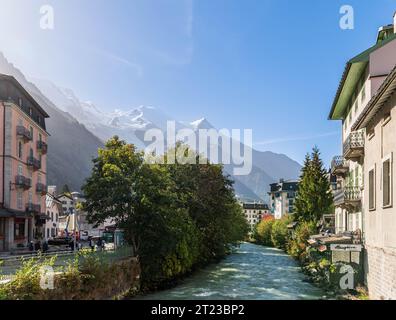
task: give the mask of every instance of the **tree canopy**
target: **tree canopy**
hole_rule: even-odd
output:
[[[320,220],[323,215],[329,213],[331,210],[333,201],[333,197],[331,192],[329,179],[327,170],[326,170],[320,157],[320,152],[318,148],[314,147],[311,155],[307,154],[305,160],[299,184],[298,191],[295,201],[295,211],[294,218],[299,221],[316,222]]]
[[[241,209],[235,198],[232,181],[224,173],[221,165],[204,164],[150,164],[145,162],[143,153],[137,151],[134,146],[114,137],[107,142],[104,149],[100,149],[97,158],[93,160],[94,164],[91,175],[82,188],[86,199],[83,207],[92,223],[100,223],[110,218],[125,230],[127,240],[133,247],[140,260],[142,271],[142,284],[148,287],[159,286],[164,282],[190,271],[196,266],[210,262],[227,254],[233,245],[244,239],[248,231],[248,226]]]

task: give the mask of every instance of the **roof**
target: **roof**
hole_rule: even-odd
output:
[[[371,53],[382,47],[395,39],[396,39],[396,34],[390,34],[389,37],[381,41],[377,42],[377,44],[362,52],[347,62],[334,100],[329,115],[329,120],[342,120],[349,103],[350,98],[356,87],[369,62],[369,58]]]
[[[271,191],[271,192],[288,191],[297,191],[298,187],[298,181],[296,180],[289,180],[287,181],[283,181],[271,184],[270,183]]]
[[[377,92],[372,98],[361,113],[358,118],[352,126],[352,130],[358,130],[363,128],[367,126],[367,125],[372,119],[375,115],[383,106],[390,98],[396,90],[396,65],[384,81],[380,87]]]
[[[49,116],[47,113],[37,102],[30,94],[14,77],[10,75],[2,74],[0,72],[0,80],[4,80],[12,82],[30,101],[39,111],[45,118],[49,118]]]
[[[267,204],[259,203],[243,203],[243,207],[244,209],[248,209],[265,210],[269,210],[269,206]]]
[[[57,196],[58,200],[59,199],[63,197],[65,197],[71,200],[74,200],[71,195],[68,195],[67,193],[63,193]]]

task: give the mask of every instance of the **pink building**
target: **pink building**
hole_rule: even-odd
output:
[[[43,226],[46,222],[45,208],[46,182],[46,158],[48,133],[46,132],[45,121],[49,116],[14,77],[0,74],[0,252],[26,247],[31,240],[43,238]]]

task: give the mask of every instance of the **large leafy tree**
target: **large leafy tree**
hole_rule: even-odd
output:
[[[99,224],[107,219],[111,219],[125,229],[127,238],[138,256],[142,267],[142,286],[156,287],[165,281],[176,277],[189,271],[198,263],[204,263],[227,254],[231,244],[243,240],[248,228],[240,207],[235,199],[231,180],[223,174],[221,166],[206,164],[149,164],[144,161],[143,154],[136,151],[134,146],[114,137],[106,143],[105,148],[99,150],[98,156],[95,160],[91,176],[82,188],[86,198],[83,209],[87,211],[90,221]]]
[[[295,215],[294,213],[295,220],[310,222],[317,222],[322,216],[322,215],[330,212],[332,207],[333,199],[330,188],[330,185],[327,172],[320,157],[320,152],[318,148],[314,146],[312,153],[306,156],[300,179],[298,191],[295,202]]]

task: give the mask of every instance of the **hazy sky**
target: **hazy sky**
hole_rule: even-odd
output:
[[[104,110],[129,109],[142,105],[156,106],[181,121],[191,121],[205,116],[216,128],[252,128],[255,149],[284,153],[302,163],[305,154],[315,144],[321,148],[325,162],[329,163],[331,157],[341,153],[340,123],[327,121],[327,116],[346,62],[350,58],[375,43],[377,27],[391,23],[396,1],[280,0],[74,0],[0,0],[0,48],[9,60],[29,76],[48,79],[59,85],[73,89],[80,99],[92,101]],[[343,30],[339,28],[340,7],[345,4],[352,5],[355,13],[355,30]],[[50,4],[55,10],[55,30],[40,30],[40,6]]]

